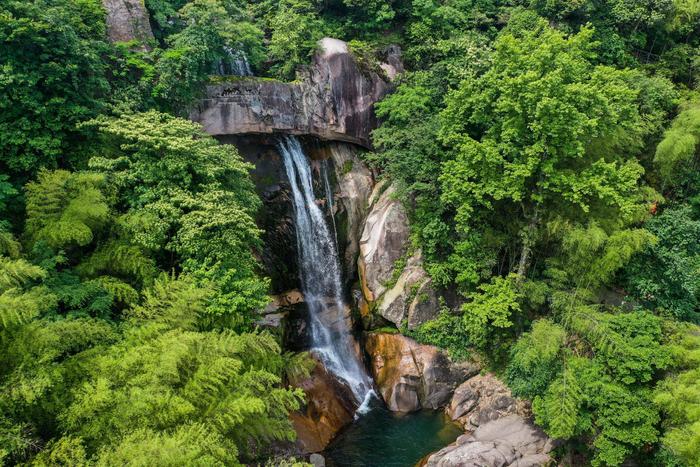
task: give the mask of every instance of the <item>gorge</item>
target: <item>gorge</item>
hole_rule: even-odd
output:
[[[687,467],[700,465],[700,6],[699,0],[0,0],[0,466],[295,466],[531,467],[543,465],[611,467]]]
[[[328,38],[321,40],[311,68],[298,83],[290,84],[245,77],[210,85],[208,95],[190,116],[224,144],[234,144],[247,161],[255,165],[251,175],[265,204],[257,222],[264,229],[262,258],[277,298],[264,312],[259,324],[282,330],[287,349],[309,350],[317,362],[310,378],[292,382],[307,393],[306,406],[292,417],[301,453],[325,452],[331,465],[374,465],[380,458],[392,465],[410,465],[456,439],[459,432],[458,418],[470,413],[475,427],[511,414],[511,426],[517,432],[530,429],[528,409],[511,398],[500,382],[490,379],[470,395],[472,403],[455,417],[439,412],[450,405],[457,386],[478,377],[479,365],[472,361],[454,362],[441,349],[419,344],[396,331],[403,325],[412,330],[438,315],[440,295],[422,267],[421,252],[410,245],[408,216],[395,195],[395,188],[376,180],[361,158],[376,122],[371,105],[392,87],[385,79],[401,70],[399,49],[391,47],[384,77],[360,68],[344,43]],[[507,466],[535,454],[547,460],[543,434],[535,430],[531,442],[513,441]],[[394,458],[390,452],[358,449],[357,442],[369,436],[378,436],[377,449],[392,450],[391,444],[399,442],[408,450]],[[481,449],[462,456],[474,456],[474,462],[494,462],[503,446],[491,451]],[[505,397],[491,398],[494,390]],[[435,465],[453,465],[437,460]]]

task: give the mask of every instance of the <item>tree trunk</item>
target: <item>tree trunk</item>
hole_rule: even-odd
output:
[[[539,221],[539,212],[538,207],[535,207],[534,213],[527,226],[523,230],[521,234],[522,240],[522,245],[520,258],[517,271],[517,283],[522,283],[526,278],[527,272],[530,262],[533,247],[535,243],[535,237]]]

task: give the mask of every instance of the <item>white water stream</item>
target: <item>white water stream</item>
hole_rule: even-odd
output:
[[[243,49],[234,49],[225,45],[224,50],[227,56],[221,59],[216,66],[215,74],[216,73],[221,76],[226,76],[231,75],[244,77],[247,76],[254,76],[248,60],[247,55]]]
[[[286,136],[278,142],[278,148],[283,158],[287,176],[291,186],[295,219],[297,247],[302,290],[310,316],[311,351],[320,358],[328,371],[347,383],[360,405],[357,413],[362,413],[368,409],[369,402],[374,395],[372,382],[355,350],[355,342],[346,318],[346,305],[343,299],[340,264],[335,238],[314,195],[312,171],[307,157],[304,153],[298,139],[292,136]],[[323,173],[327,203],[332,203],[332,195],[326,173]]]

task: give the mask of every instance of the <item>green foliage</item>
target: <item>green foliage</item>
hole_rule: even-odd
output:
[[[569,358],[561,376],[551,384],[544,396],[535,398],[533,405],[537,423],[543,425],[551,436],[566,438],[587,433],[594,435],[593,445],[595,452],[592,465],[619,465],[635,450],[648,443],[653,443],[658,437],[656,426],[659,420],[658,411],[649,402],[651,392],[643,388],[628,387],[612,379],[597,362],[578,357]]]
[[[85,246],[93,241],[95,231],[105,225],[109,215],[109,208],[100,189],[104,179],[101,175],[86,173],[73,173],[63,170],[39,172],[37,182],[31,182],[26,186],[27,214],[26,233],[31,246],[41,240],[56,249],[74,245]]]
[[[562,351],[566,338],[566,332],[562,327],[546,319],[534,321],[531,331],[522,335],[512,349],[510,359],[506,373],[506,380],[513,393],[517,396],[531,399],[545,391],[550,383],[554,380],[561,370],[562,364]]]
[[[106,50],[104,13],[98,0],[7,0],[0,7],[0,112],[0,170],[19,174],[25,180],[42,167],[55,167],[59,161],[75,160],[71,150],[76,147],[80,137],[75,127],[76,123],[94,116],[101,106],[101,100],[109,91],[105,67],[99,52]]]
[[[464,319],[460,316],[451,313],[444,308],[438,316],[438,317],[425,323],[414,331],[409,331],[408,335],[425,344],[435,345],[448,350],[451,357],[456,360],[465,360],[471,357],[471,353],[468,348],[470,344],[470,338],[464,324]]]
[[[280,0],[277,12],[272,20],[271,25],[273,31],[268,50],[269,57],[279,63],[273,69],[273,75],[281,79],[292,80],[298,66],[307,63],[315,51],[317,42],[325,35],[323,23],[318,19],[315,3],[310,0]]]
[[[593,222],[586,227],[580,227],[554,222],[550,224],[550,233],[561,238],[561,250],[558,255],[548,261],[547,268],[545,274],[550,277],[551,283],[560,288],[592,289],[594,290],[611,281],[617,272],[629,262],[633,255],[655,244],[656,239],[647,229],[626,229],[616,230],[611,234],[606,233],[605,229]]]
[[[456,224],[462,231],[469,231],[469,220],[478,205],[489,209],[502,200],[523,204],[527,219],[536,219],[544,205],[558,205],[562,210],[578,208],[580,215],[587,213],[595,203],[618,208],[624,212],[633,208],[628,204],[642,170],[634,159],[606,160],[603,155],[586,150],[596,142],[612,148],[635,144],[641,133],[638,111],[635,106],[636,92],[628,86],[626,72],[590,65],[592,31],[584,29],[578,34],[567,38],[544,24],[519,36],[504,34],[496,41],[493,65],[487,73],[475,80],[466,81],[447,97],[447,107],[442,114],[443,126],[440,135],[443,142],[457,149],[456,160],[445,163],[441,181],[444,187],[443,202],[456,208]]]
[[[598,317],[604,329],[604,338],[590,337],[592,347],[595,352],[595,360],[606,366],[611,374],[616,380],[628,385],[651,382],[654,376],[671,364],[671,356],[668,348],[664,346],[661,325],[661,319],[646,311],[628,313],[606,314]]]
[[[293,432],[286,416],[289,410],[298,408],[300,392],[279,388],[282,361],[277,344],[269,334],[235,334],[231,332],[196,332],[198,318],[203,312],[209,292],[186,278],[174,279],[164,277],[146,295],[143,304],[134,308],[123,340],[95,358],[88,368],[89,375],[85,383],[75,390],[75,401],[59,416],[64,429],[81,437],[89,451],[95,452],[98,446],[113,446],[116,457],[133,456],[136,462],[143,462],[161,440],[187,458],[207,459],[210,455],[226,456],[218,462],[231,461],[250,438],[257,440],[292,439]],[[154,454],[167,457],[169,452],[160,449]],[[187,440],[200,444],[188,445]]]
[[[663,423],[666,430],[662,442],[687,465],[697,465],[700,461],[700,339],[697,326],[685,325],[678,325],[674,332],[674,348],[676,356],[675,371],[662,380],[656,390],[654,401],[666,416]]]
[[[181,267],[204,285],[218,291],[207,308],[209,326],[242,329],[251,325],[255,310],[266,306],[269,283],[257,277],[257,262],[253,253],[260,245],[260,232],[253,219],[260,204],[248,174],[251,167],[243,161],[231,145],[221,145],[203,133],[198,125],[160,113],[150,112],[143,114],[128,115],[117,119],[102,119],[92,122],[104,136],[106,157],[92,158],[91,166],[106,173],[109,181],[116,189],[119,203],[128,206],[128,211],[117,220],[121,235],[132,240],[106,243],[97,249],[77,270],[91,277],[105,272],[124,278],[137,278],[142,285],[152,279],[155,266],[145,251],[166,251],[174,253]],[[161,257],[161,267],[172,268],[172,257]]]
[[[46,288],[36,284],[46,277],[46,271],[21,259],[14,260],[0,255],[0,331],[28,322],[55,306],[55,299]]]
[[[698,273],[700,269],[700,251],[697,240],[700,236],[700,223],[689,206],[681,206],[666,210],[646,223],[645,227],[658,238],[658,243],[650,245],[637,255],[626,269],[626,283],[629,291],[635,298],[660,314],[684,320],[698,321],[698,300],[700,292],[700,285]]]
[[[194,0],[184,5],[177,15],[186,27],[168,37],[169,48],[162,52],[156,65],[157,81],[153,89],[153,94],[165,109],[169,109],[185,114],[202,94],[209,76],[217,66],[219,61],[230,59],[227,50],[244,51],[254,65],[262,60],[262,31],[253,23],[244,6],[237,2],[221,0]]]
[[[471,295],[470,300],[462,306],[464,324],[467,334],[473,344],[483,348],[487,343],[487,338],[492,334],[493,328],[502,329],[510,328],[513,324],[512,319],[514,314],[521,311],[520,301],[522,297],[517,288],[515,275],[510,275],[505,278],[495,276],[490,283],[479,286],[479,292]]]
[[[462,301],[410,334],[420,341],[446,348],[455,359],[474,358],[475,347],[502,369],[515,395],[531,398],[536,419],[552,436],[571,441],[562,448],[596,465],[619,465],[631,458],[667,465],[698,464],[698,330],[670,320],[698,321],[698,143],[700,136],[696,86],[700,75],[700,4],[695,0],[536,0],[525,2],[481,0],[414,0],[410,2],[367,0],[146,0],[157,40],[147,49],[106,42],[104,10],[99,0],[7,0],[0,7],[0,154],[0,322],[0,463],[48,465],[236,465],[261,461],[250,457],[264,443],[293,436],[287,413],[300,405],[300,392],[284,389],[282,381],[309,374],[307,355],[283,353],[271,335],[252,331],[258,310],[267,304],[269,281],[259,277],[260,232],[254,221],[260,204],[245,165],[232,145],[219,145],[196,125],[153,109],[186,115],[230,54],[244,51],[257,75],[294,79],[296,70],[308,64],[321,36],[345,39],[363,68],[375,72],[387,44],[401,44],[407,70],[375,109],[381,124],[373,133],[374,151],[366,159],[395,188],[410,215],[413,240],[434,283]]]
[[[658,166],[660,174],[668,185],[681,186],[686,183],[692,172],[696,170],[697,157],[700,146],[700,103],[691,100],[683,109],[674,120],[657,146],[654,161]]]

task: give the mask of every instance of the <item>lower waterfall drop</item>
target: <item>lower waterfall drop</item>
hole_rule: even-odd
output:
[[[362,413],[368,409],[369,402],[375,394],[371,380],[354,349],[355,342],[345,318],[345,302],[343,298],[340,266],[337,247],[323,213],[317,204],[313,189],[311,168],[298,140],[292,136],[286,136],[278,142],[278,148],[283,158],[286,173],[291,186],[295,220],[300,276],[303,294],[309,311],[311,351],[318,356],[329,371],[348,384],[359,405],[358,413]]]

